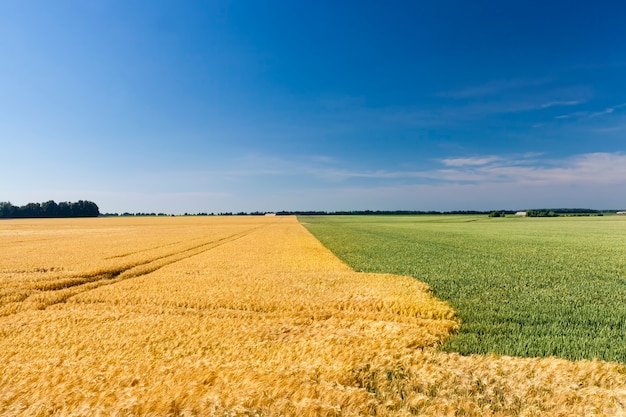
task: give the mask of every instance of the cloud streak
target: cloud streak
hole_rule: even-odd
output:
[[[441,167],[429,170],[403,171],[386,170],[382,169],[365,171],[323,167],[308,170],[309,173],[328,180],[343,181],[362,178],[383,180],[416,179],[428,180],[432,183],[456,182],[461,183],[501,183],[534,185],[549,184],[626,184],[626,153],[589,153],[558,160],[539,160],[536,154],[515,157],[493,156],[457,158],[449,158],[440,160]]]
[[[486,165],[497,161],[502,158],[495,156],[486,156],[484,157],[476,157],[456,158],[452,158],[442,159],[441,161],[444,165],[457,167],[466,166]]]
[[[550,159],[539,153],[531,153],[519,155],[492,155],[444,158],[435,161],[439,166],[426,170],[391,170],[387,169],[359,170],[346,167],[347,162],[318,156],[314,158],[302,158],[293,162],[270,157],[256,157],[255,168],[229,171],[229,175],[240,177],[296,176],[317,178],[321,180],[335,183],[361,179],[371,179],[387,181],[419,179],[433,184],[450,182],[469,183],[549,184],[626,184],[626,153],[617,152],[611,153],[596,152],[576,155],[559,159]]]
[[[614,113],[618,109],[626,107],[626,102],[618,105],[606,108],[602,110],[593,112],[587,111],[580,111],[562,115],[556,116],[555,115],[555,119],[564,120],[564,119],[585,118],[595,118],[600,116],[607,115]]]
[[[437,94],[439,98],[451,99],[446,104],[433,114],[435,120],[445,121],[444,125],[453,121],[460,122],[483,119],[494,116],[536,112],[547,112],[554,108],[572,107],[581,105],[589,100],[593,93],[587,86],[563,86],[554,80],[547,78],[529,79],[494,80],[482,85]]]
[[[338,175],[340,181],[338,186],[320,186],[310,192],[311,203],[317,203],[316,208],[328,210],[361,208],[376,209],[466,210],[471,209],[523,209],[543,207],[585,207],[602,209],[621,208],[625,203],[623,196],[626,192],[626,153],[587,153],[560,159],[544,160],[538,155],[456,158],[440,161],[442,167],[423,171],[364,171],[337,170],[325,172],[324,177]],[[444,161],[464,160],[471,162],[447,166]],[[364,184],[359,182],[359,178],[378,179]]]
[[[604,115],[613,113],[616,110],[623,107],[626,107],[626,103],[623,103],[617,106],[609,107],[601,111],[590,114],[589,117],[591,118]]]
[[[462,156],[433,160],[433,168],[420,170],[366,169],[353,169],[348,161],[322,156],[286,159],[256,154],[229,162],[237,167],[245,160],[246,168],[223,171],[199,171],[179,172],[173,183],[187,182],[186,189],[155,194],[126,192],[122,199],[136,211],[158,206],[159,201],[164,200],[193,202],[192,207],[184,210],[210,211],[258,210],[426,209],[446,210],[463,209],[520,208],[570,206],[598,208],[618,208],[626,202],[623,198],[626,193],[626,152],[605,153],[600,152],[575,155],[558,159],[551,159],[541,154]],[[105,203],[119,198],[108,191],[98,196],[104,210],[122,210],[112,204]],[[171,205],[169,211],[180,212],[184,206]],[[285,179],[296,180],[285,184]]]
[[[568,101],[554,101],[545,103],[540,106],[542,108],[558,107],[565,106],[574,106],[583,103],[583,101],[579,100],[570,100]]]

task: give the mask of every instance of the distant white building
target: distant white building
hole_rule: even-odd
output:
[[[626,215],[626,211],[620,211],[615,214],[619,215]]]
[[[518,216],[525,216],[527,215],[526,211],[518,211],[520,212],[516,212],[515,215]]]

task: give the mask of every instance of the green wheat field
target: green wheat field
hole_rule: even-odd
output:
[[[598,359],[626,363],[626,216],[531,218],[490,218],[486,216],[454,215],[417,215],[413,216],[312,216],[299,218],[312,233],[341,259],[357,271],[389,273],[412,276],[429,284],[437,297],[447,301],[454,307],[461,321],[460,331],[442,348],[464,354],[487,353],[527,357],[542,357],[555,356],[568,359]]]

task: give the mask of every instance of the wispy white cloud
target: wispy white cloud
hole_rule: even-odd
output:
[[[520,209],[546,207],[620,208],[625,204],[623,196],[626,192],[626,153],[587,153],[559,159],[542,159],[538,154],[492,157],[484,157],[492,161],[478,165],[445,166],[423,171],[351,171],[347,169],[326,172],[324,178],[335,175],[340,181],[332,186],[322,184],[309,192],[309,202],[316,202],[315,208],[328,210],[364,208],[375,209],[435,209],[440,210],[463,209]],[[349,180],[363,178],[376,179],[380,181],[353,182]],[[473,157],[466,159],[477,161],[481,158]]]
[[[273,161],[274,169],[247,170],[244,175],[280,175],[288,173],[295,175],[315,176],[335,182],[348,181],[352,179],[395,180],[417,179],[439,182],[507,182],[512,184],[565,183],[626,183],[626,153],[617,153],[588,153],[560,159],[549,159],[539,153],[529,153],[517,155],[502,156],[494,155],[446,158],[438,160],[440,167],[424,170],[391,170],[387,169],[355,170],[343,166],[341,161],[325,161],[321,163],[315,159],[301,160],[295,163]]]
[[[354,169],[349,162],[321,156],[289,159],[259,155],[250,156],[229,163],[235,167],[229,170],[218,169],[176,173],[164,175],[163,180],[167,177],[173,177],[173,183],[181,183],[187,177],[188,192],[194,191],[194,183],[199,190],[208,187],[216,192],[226,192],[231,184],[260,184],[270,188],[275,178],[296,178],[303,183],[334,187],[343,184],[367,183],[391,186],[402,183],[442,185],[449,184],[480,184],[503,183],[513,187],[520,186],[597,185],[626,184],[626,152],[604,153],[600,152],[576,155],[565,158],[550,158],[538,153],[453,157],[434,160],[435,165],[428,169],[419,170],[405,169],[396,170],[387,168],[367,169]]]
[[[568,100],[566,101],[555,101],[544,103],[539,107],[544,108],[557,107],[564,106],[574,106],[582,103],[585,101],[579,100]]]
[[[618,106],[609,107],[601,111],[593,113],[589,115],[590,118],[604,115],[613,113],[616,110],[623,107],[626,107],[626,103],[622,103],[624,104],[616,105]]]
[[[579,111],[573,113],[555,116],[555,119],[568,119],[584,117],[589,115],[589,112],[583,111]]]
[[[555,119],[564,120],[564,119],[587,118],[595,118],[600,116],[612,114],[617,110],[621,108],[626,107],[626,102],[618,105],[606,108],[602,110],[593,112],[587,111],[580,111],[562,115],[555,116]]]
[[[626,154],[620,153],[589,153],[558,160],[549,160],[540,165],[525,165],[517,166],[512,164],[494,165],[485,167],[479,171],[487,182],[491,178],[495,178],[499,181],[522,184],[626,184]]]
[[[346,181],[353,179],[376,179],[380,180],[419,179],[439,183],[451,182],[480,183],[505,182],[511,184],[599,184],[626,183],[626,153],[589,153],[561,159],[541,160],[536,153],[512,157],[495,156],[440,159],[441,167],[428,170],[416,171],[405,170],[401,171],[385,170],[355,170],[333,167],[320,167],[307,170],[309,174],[318,176],[327,180]]]
[[[433,119],[438,120],[461,122],[465,120],[475,120],[496,115],[547,111],[552,108],[571,107],[580,105],[588,101],[594,93],[586,86],[569,86],[565,87],[553,84],[550,78],[536,79],[495,80],[480,86],[438,94],[439,97],[455,99],[455,101],[449,101],[446,107],[441,107]]]
[[[563,158],[549,158],[545,155],[536,153],[508,155],[460,156],[431,160],[432,166],[426,169],[354,169],[348,161],[331,158],[303,156],[291,159],[258,154],[223,162],[234,167],[227,172],[221,169],[168,173],[157,179],[165,181],[170,176],[172,183],[168,192],[102,191],[96,196],[104,211],[118,211],[122,210],[175,212],[186,211],[278,210],[405,209],[459,209],[524,208],[556,206],[580,206],[596,208],[610,208],[623,206],[626,193],[626,152],[602,153],[581,154]],[[178,201],[194,202],[192,206],[176,205]],[[111,202],[119,200],[125,202],[123,208]],[[183,190],[174,186],[185,183]]]
[[[481,165],[485,165],[500,160],[500,157],[496,156],[485,156],[481,157],[474,157],[456,158],[452,158],[442,159],[441,161],[444,165],[449,166],[465,166],[469,165],[472,166]]]
[[[620,208],[626,204],[626,153],[588,153],[562,158],[549,158],[545,155],[534,153],[510,155],[458,156],[433,160],[429,169],[353,169],[348,161],[321,156],[285,158],[256,154],[223,162],[225,166],[233,166],[228,172],[219,167],[214,170],[195,170],[165,173],[157,178],[140,178],[126,188],[114,187],[96,190],[84,190],[76,194],[55,193],[66,199],[88,198],[98,202],[103,212],[121,211],[162,211],[166,213],[273,210],[433,209],[438,210],[469,209],[519,209],[543,207],[572,206],[598,208]],[[40,194],[23,195],[14,202],[43,201],[48,190],[42,190]],[[146,188],[149,182],[165,183],[167,190],[156,191]]]

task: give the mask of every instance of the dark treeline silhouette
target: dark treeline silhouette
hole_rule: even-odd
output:
[[[357,210],[353,211],[280,211],[275,213],[278,215],[298,215],[302,216],[313,215],[434,215],[457,214],[489,214],[491,211],[483,211],[467,210],[463,211],[459,210],[455,211],[429,211],[407,210]],[[514,213],[514,211],[504,211],[507,213]]]
[[[125,216],[238,216],[252,216],[275,215],[284,216],[288,215],[309,216],[340,215],[489,215],[492,217],[499,217],[516,213],[520,210],[501,210],[495,211],[491,210],[483,211],[475,210],[431,211],[413,210],[355,210],[351,211],[282,211],[272,212],[260,211],[246,212],[242,211],[238,212],[207,212],[176,214],[172,214],[149,212],[140,212],[132,213],[128,212],[120,213],[105,213],[100,215],[104,217],[115,216],[127,217]],[[618,210],[600,210],[576,208],[562,208],[558,209],[549,209],[527,210],[529,218],[537,212],[540,216],[555,213],[558,215],[588,215],[593,214],[600,215],[604,212],[615,212]]]
[[[555,214],[598,214],[603,212],[601,210],[597,210],[585,208],[542,208],[538,209],[527,210],[527,215],[528,217],[532,216],[528,212],[532,212],[534,214],[540,214],[534,217],[553,217],[546,215],[550,213]],[[610,209],[605,211],[611,211]]]
[[[149,216],[169,216],[168,214],[162,213],[153,213],[155,212],[147,213],[140,212],[134,213],[125,212],[120,214],[118,213],[104,213],[100,215],[103,217],[123,217],[134,216],[138,217]]]
[[[509,214],[515,214],[519,210],[500,210],[496,211],[490,210],[485,211],[475,210],[432,211],[402,210],[357,210],[355,211],[280,211],[275,213],[278,215],[298,215],[302,216],[313,215],[434,215],[489,215],[497,212],[501,216]],[[546,209],[526,210],[533,214],[537,212],[546,214],[551,213],[577,215],[600,214],[605,211],[609,212],[617,210],[598,210],[582,208],[559,208],[557,209]]]
[[[143,212],[139,212],[133,213],[127,212],[121,213],[104,213],[100,215],[103,217],[127,217],[164,216],[172,217],[173,216],[263,216],[269,214],[275,214],[272,212],[265,212],[255,211],[253,212],[226,212],[210,213],[206,212],[192,213],[185,212],[184,214],[172,214],[149,212],[151,213]]]
[[[0,218],[59,218],[82,217],[98,217],[100,213],[97,205],[93,202],[80,200],[77,202],[61,202],[57,203],[51,200],[43,203],[29,203],[23,206],[15,206],[8,202],[0,202]]]

